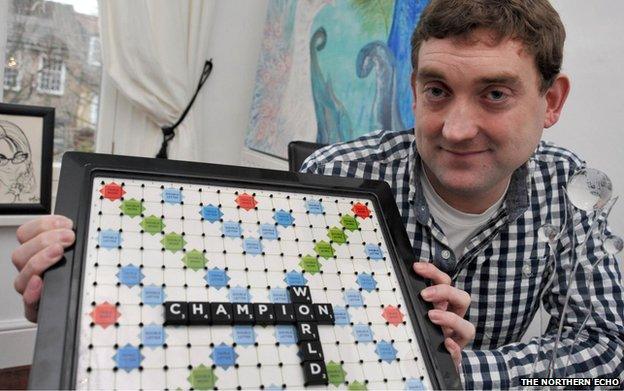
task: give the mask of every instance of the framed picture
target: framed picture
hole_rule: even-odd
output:
[[[323,0],[295,1],[270,0],[268,4],[263,40],[258,63],[249,124],[245,142],[248,148],[284,159],[287,155],[287,143],[295,140],[327,144],[354,139],[371,131],[381,129],[398,131],[411,128],[414,124],[410,78],[412,71],[410,37],[428,0],[386,1],[327,1]]]
[[[0,215],[15,214],[46,214],[51,212],[51,191],[53,148],[54,120],[55,113],[54,108],[0,103]]]

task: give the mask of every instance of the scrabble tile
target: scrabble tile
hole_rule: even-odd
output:
[[[302,361],[318,361],[324,359],[322,344],[318,341],[305,341],[299,344],[299,352]]]
[[[312,303],[309,286],[289,286],[288,288],[292,304],[293,303]]]
[[[296,320],[293,305],[288,303],[281,303],[273,305],[275,316],[275,324],[293,324]]]
[[[303,363],[304,375],[304,386],[324,385],[328,385],[328,381],[325,364],[323,361],[308,361]]]
[[[233,321],[232,310],[232,303],[217,302],[215,303],[211,303],[211,313],[212,323],[216,325],[231,325]]]
[[[188,313],[187,302],[164,302],[165,314],[165,325],[184,325],[188,324],[189,318]]]
[[[315,321],[313,306],[312,304],[293,304],[296,320],[299,322],[308,322]]]
[[[275,324],[275,317],[273,309],[273,304],[269,303],[254,303],[253,306],[254,313],[255,323],[259,325],[270,325]]]
[[[237,325],[249,325],[253,324],[255,320],[254,315],[254,309],[252,303],[232,303],[233,313],[233,323]]]
[[[192,325],[207,325],[211,324],[211,311],[209,303],[205,302],[188,302],[189,324]]]
[[[324,324],[331,325],[335,323],[333,308],[331,304],[327,303],[321,304],[313,304],[314,311],[314,315],[316,320],[319,324]]]
[[[318,341],[319,337],[318,328],[315,323],[308,323],[298,322],[296,326],[298,339],[299,342],[310,341]]]

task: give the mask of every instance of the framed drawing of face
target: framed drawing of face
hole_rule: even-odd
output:
[[[0,215],[15,214],[45,214],[50,213],[54,123],[54,108],[0,103]]]

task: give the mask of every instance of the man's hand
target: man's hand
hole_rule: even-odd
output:
[[[434,285],[427,287],[421,291],[421,295],[425,301],[433,303],[435,309],[429,311],[428,314],[431,321],[435,324],[441,326],[445,337],[445,346],[450,353],[458,370],[460,369],[461,357],[461,351],[475,336],[475,327],[468,321],[463,318],[470,304],[471,300],[470,295],[466,292],[452,286],[452,281],[450,277],[431,263],[423,262],[414,262],[413,267],[415,272],[424,278],[432,280]]]
[[[19,227],[16,234],[18,240],[21,245],[12,252],[12,261],[19,273],[14,282],[14,289],[23,296],[25,316],[30,322],[36,322],[39,300],[43,286],[42,273],[61,259],[65,248],[71,246],[75,240],[75,235],[72,229],[72,221],[64,216],[52,215],[35,219],[26,223]]]

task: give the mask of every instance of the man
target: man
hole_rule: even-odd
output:
[[[535,367],[542,378],[547,372],[568,287],[563,265],[570,264],[571,244],[564,234],[551,255],[549,247],[537,238],[537,230],[546,223],[561,227],[564,223],[563,190],[568,179],[584,163],[571,152],[539,142],[543,129],[556,124],[570,88],[569,79],[560,72],[565,33],[559,17],[546,0],[435,0],[424,10],[412,40],[414,109],[417,120],[416,130],[392,133],[376,132],[351,142],[333,145],[316,152],[303,165],[302,172],[382,179],[390,184],[415,253],[415,272],[433,281],[433,285],[422,292],[423,299],[435,304],[428,317],[445,330],[445,345],[456,362],[466,388],[519,388],[521,377],[530,377]],[[616,260],[603,252],[597,234],[573,250],[582,264],[571,287],[574,291],[566,315],[553,376],[596,377],[621,377],[624,370],[624,302]],[[36,321],[36,308],[42,285],[40,274],[62,256],[63,248],[75,241],[69,220],[51,215],[19,227],[17,235],[22,244],[13,254],[13,261],[20,272],[14,287],[23,294],[27,318]],[[541,294],[552,319],[545,335],[525,343],[518,343],[538,309]],[[579,214],[578,233],[589,230],[588,216]],[[585,325],[581,326],[591,301],[593,309]],[[545,287],[553,273],[557,274],[552,285]],[[586,281],[586,271],[591,271],[593,282]]]
[[[434,286],[423,291],[423,298],[437,307],[428,314],[433,322],[442,326],[447,337],[444,343],[460,368],[465,388],[505,388],[521,386],[520,377],[530,377],[535,367],[540,377],[546,376],[568,287],[563,266],[570,263],[570,244],[565,234],[557,244],[557,276],[551,286],[545,287],[553,272],[549,247],[537,238],[538,229],[546,223],[561,227],[564,223],[563,191],[569,177],[584,163],[571,152],[540,142],[542,132],[557,122],[571,85],[567,77],[560,73],[565,32],[558,15],[546,0],[457,0],[433,1],[425,8],[412,39],[412,53],[415,130],[394,133],[376,132],[349,143],[333,145],[316,152],[303,165],[302,172],[383,179],[391,185],[417,259],[425,262],[413,264],[416,272],[433,280]],[[600,261],[593,270],[593,282],[587,281],[585,272],[577,272],[571,286],[573,294],[566,314],[552,377],[624,377],[624,302],[617,261],[603,252],[598,234],[575,250],[581,264],[589,270],[593,262]],[[525,344],[519,342],[539,307],[541,293],[546,289],[544,304],[552,318],[546,334]],[[581,326],[591,301],[594,309],[582,331]],[[589,230],[588,217],[584,214],[581,232]]]

